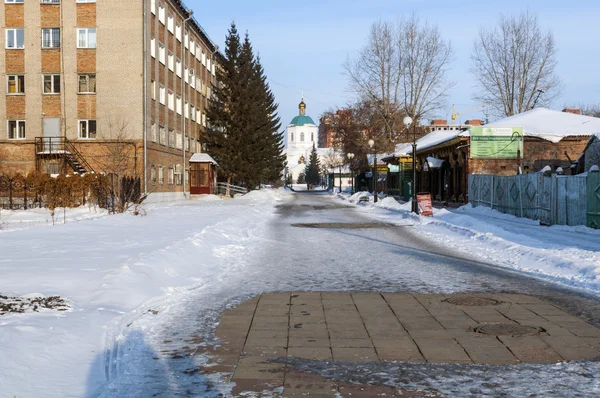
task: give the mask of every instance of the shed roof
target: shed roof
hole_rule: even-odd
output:
[[[218,164],[209,154],[205,153],[194,153],[188,162],[193,163],[212,163],[210,164],[218,165]]]

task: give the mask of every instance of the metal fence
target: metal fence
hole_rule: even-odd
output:
[[[556,175],[546,176],[540,173],[511,176],[469,175],[469,201],[474,206],[486,206],[504,213],[536,220],[548,225],[586,225],[587,219],[587,176],[560,176]]]
[[[220,195],[225,195],[229,190],[229,195],[233,197],[233,195],[238,194],[244,195],[245,194],[249,192],[246,188],[234,185],[228,184],[223,182],[219,182],[218,184],[217,182],[217,194]]]

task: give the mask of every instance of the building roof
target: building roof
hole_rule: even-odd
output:
[[[311,117],[307,115],[299,115],[295,117],[294,117],[290,123],[290,126],[297,126],[312,125],[316,126],[316,125]]]
[[[544,108],[538,108],[502,119],[485,125],[487,127],[523,127],[523,132],[524,136],[532,136],[541,138],[556,143],[568,136],[588,136],[600,133],[600,118],[552,110]]]
[[[469,131],[449,130],[435,130],[430,133],[417,140],[417,151],[423,150],[455,139],[459,137],[469,137]],[[412,152],[412,147],[409,151]]]
[[[219,165],[217,163],[209,154],[205,153],[194,153],[188,162],[193,163],[211,163],[215,165]]]

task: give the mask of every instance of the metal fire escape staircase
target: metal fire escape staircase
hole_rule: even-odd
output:
[[[64,159],[77,174],[94,173],[93,169],[71,141],[64,137],[36,137],[36,166],[39,172],[40,168],[40,164],[43,159]]]

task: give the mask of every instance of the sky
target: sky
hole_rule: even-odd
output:
[[[558,50],[558,74],[562,81],[562,93],[551,107],[556,109],[583,104],[600,104],[600,80],[598,69],[600,62],[600,0],[579,0],[572,3],[564,0],[502,0],[498,1],[480,0],[309,0],[301,1],[262,0],[253,2],[246,0],[210,1],[184,0],[185,4],[194,10],[194,16],[220,49],[224,49],[224,40],[231,22],[235,21],[241,33],[248,31],[255,50],[259,54],[277,101],[283,129],[298,112],[298,105],[303,91],[308,113],[318,124],[319,117],[328,110],[344,106],[353,100],[354,96],[348,89],[348,81],[342,66],[347,59],[355,57],[365,44],[371,24],[378,20],[396,21],[400,17],[414,13],[421,19],[438,26],[444,38],[451,41],[455,54],[448,77],[457,84],[450,93],[447,106],[437,111],[434,117],[449,120],[452,103],[459,114],[459,123],[472,118],[485,118],[481,109],[473,98],[475,91],[473,76],[469,73],[471,52],[480,27],[494,26],[501,15],[516,15],[528,9],[538,15],[541,28],[554,34]],[[477,110],[462,112],[473,108]]]

